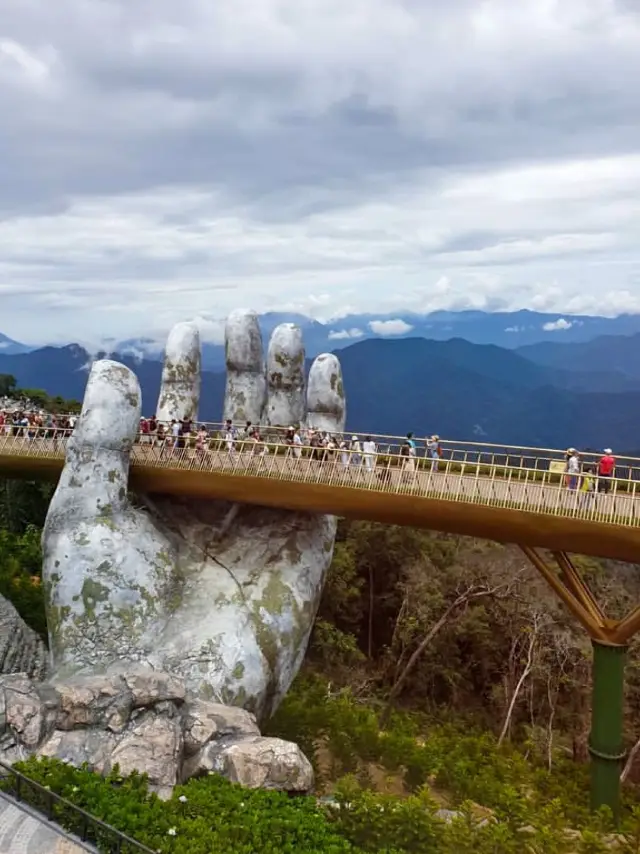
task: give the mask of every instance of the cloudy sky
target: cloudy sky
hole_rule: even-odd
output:
[[[180,318],[201,317],[206,332],[233,306],[293,310],[324,320],[362,311],[388,313],[449,308],[530,308],[560,312],[614,313],[640,309],[640,2],[633,0],[148,0],[0,0],[0,331],[27,342],[156,333]]]

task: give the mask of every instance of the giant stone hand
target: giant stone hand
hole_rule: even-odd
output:
[[[271,510],[255,506],[157,496],[130,502],[127,489],[131,452],[142,412],[138,378],[123,365],[105,359],[92,365],[82,411],[68,446],[66,463],[50,507],[43,535],[43,569],[53,670],[56,681],[75,679],[78,675],[146,668],[182,676],[189,692],[203,699],[242,707],[264,720],[272,715],[302,663],[333,549],[337,521],[332,517]],[[242,310],[229,316],[226,329],[227,380],[224,418],[281,426],[303,422],[334,433],[344,429],[345,408],[339,363],[334,355],[319,356],[312,365],[306,389],[304,349],[300,329],[288,323],[275,329],[265,363],[257,315]],[[167,346],[157,416],[162,421],[197,416],[200,386],[200,341],[196,326],[181,323],[172,330]]]

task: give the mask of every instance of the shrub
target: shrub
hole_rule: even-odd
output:
[[[282,793],[246,790],[219,777],[208,776],[176,788],[170,801],[164,802],[148,792],[145,777],[135,774],[123,779],[116,770],[107,778],[49,759],[32,759],[18,764],[18,770],[160,854],[375,854],[522,854],[596,854],[611,850],[610,824],[605,817],[596,817],[581,833],[566,830],[561,806],[555,802],[530,810],[525,823],[495,820],[491,815],[480,815],[474,803],[462,803],[456,813],[441,814],[426,788],[404,799],[365,790],[352,778],[346,778],[337,785],[334,799],[323,808],[312,796],[291,798]],[[640,811],[635,811],[618,841],[619,854],[637,853],[640,836]],[[54,810],[54,819],[71,831],[77,830],[77,821],[71,808],[61,805]],[[43,798],[23,788],[24,799],[37,808],[43,808]],[[99,836],[95,841],[99,850],[109,851],[107,839]],[[0,788],[9,788],[6,780],[1,781]],[[124,844],[122,854],[130,854]]]
[[[94,774],[85,768],[77,769],[52,759],[30,759],[15,767],[32,779],[154,850],[167,854],[246,854],[253,851],[269,854],[351,854],[353,847],[327,818],[313,798],[290,798],[284,793],[246,790],[217,776],[205,777],[176,788],[170,801],[164,802],[148,791],[145,778],[135,774],[125,779],[120,777],[117,768],[107,779]],[[58,807],[54,817],[71,831],[76,829],[75,819],[68,809]],[[24,797],[37,808],[41,797],[27,792]]]

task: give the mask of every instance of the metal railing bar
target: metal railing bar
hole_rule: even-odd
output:
[[[23,800],[23,787],[27,787],[42,796],[45,802],[46,808],[45,813],[38,807],[26,801],[32,809],[45,816],[52,822],[55,818],[54,806],[58,805],[63,807],[78,817],[81,841],[89,841],[89,831],[98,831],[113,838],[113,844],[109,850],[114,853],[122,850],[122,845],[126,843],[129,848],[141,854],[157,854],[153,850],[98,818],[65,798],[61,796],[4,762],[0,760],[0,768],[3,773],[0,782],[4,783],[10,778],[13,782],[9,791],[19,803]]]

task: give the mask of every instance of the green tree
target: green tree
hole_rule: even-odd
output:
[[[12,396],[16,390],[17,384],[15,377],[9,374],[0,374],[0,396]]]
[[[53,484],[9,479],[1,479],[0,484],[0,528],[4,528],[15,534],[22,534],[30,525],[41,529],[44,524],[49,503],[55,487]]]
[[[22,534],[14,534],[6,530],[0,529],[0,594],[11,602],[28,625],[46,640],[47,632],[44,598],[41,580],[41,564],[40,529],[30,525]]]
[[[29,400],[39,408],[47,408],[51,400],[49,394],[43,390],[39,389],[26,389],[20,388],[20,395]]]

